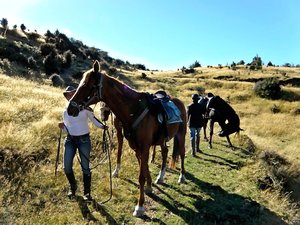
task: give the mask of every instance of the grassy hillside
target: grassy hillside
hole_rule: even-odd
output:
[[[275,68],[249,72],[245,67],[237,70],[210,68],[197,68],[195,74],[183,74],[179,71],[160,72],[142,71],[131,72],[123,70],[118,73],[118,78],[138,90],[152,92],[163,88],[169,93],[182,99],[188,105],[191,95],[196,92],[212,92],[227,100],[239,114],[243,131],[239,137],[231,136],[235,149],[228,149],[226,140],[214,134],[213,149],[208,149],[208,144],[201,140],[201,147],[204,152],[195,158],[190,155],[189,135],[186,136],[186,166],[188,183],[184,185],[177,184],[179,170],[168,169],[165,185],[154,185],[153,194],[146,197],[146,214],[142,219],[131,216],[138,199],[138,167],[134,152],[125,144],[121,172],[119,178],[113,178],[113,195],[111,200],[105,204],[100,203],[108,199],[110,191],[108,163],[103,163],[93,169],[92,192],[96,201],[91,204],[85,204],[80,196],[74,201],[70,201],[65,197],[67,190],[67,182],[60,164],[57,177],[53,175],[59,132],[57,122],[61,120],[61,113],[66,102],[62,95],[62,89],[53,87],[43,81],[38,82],[28,81],[21,78],[0,74],[0,132],[1,193],[0,224],[296,224],[300,224],[299,203],[299,168],[300,162],[299,149],[300,121],[299,112],[300,88],[292,83],[291,78],[300,78],[300,70],[295,68]],[[286,85],[282,87],[284,96],[279,100],[267,100],[252,95],[253,81],[268,76],[277,76],[281,81],[286,81]],[[102,132],[91,127],[94,148],[92,166],[96,166],[103,155],[101,147]],[[159,171],[160,157],[157,153],[156,163],[149,164],[153,180]],[[80,188],[78,195],[82,190],[81,173],[79,164],[75,158],[75,169]],[[277,113],[271,112],[274,105],[281,110]],[[116,164],[115,150],[112,155],[112,164]],[[98,105],[94,110],[98,113]],[[220,128],[216,124],[216,132]]]

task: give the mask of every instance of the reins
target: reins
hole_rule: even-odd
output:
[[[103,204],[111,200],[112,196],[112,171],[110,153],[111,153],[110,148],[111,145],[112,147],[111,141],[112,143],[111,138],[109,133],[110,132],[106,129],[103,130],[102,143],[102,148],[103,152],[106,152],[108,160],[109,171],[110,183],[110,194],[108,199],[102,202],[99,203],[102,204]],[[59,158],[61,142],[62,133],[62,129],[60,129],[60,131],[58,143],[57,153],[55,167],[55,177],[56,175],[59,162]],[[105,161],[105,159],[104,159],[100,161],[100,162],[90,169],[91,170],[95,169],[97,167]],[[73,140],[71,135],[70,135],[68,130],[67,127],[65,127],[68,134],[71,139],[72,140]],[[80,164],[81,166],[81,162],[79,156],[76,154],[78,161]],[[90,160],[82,153],[81,155],[90,162]],[[104,121],[104,125],[106,126],[106,124]],[[80,151],[79,148],[78,151]]]

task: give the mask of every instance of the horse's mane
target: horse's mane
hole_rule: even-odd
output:
[[[113,77],[106,74],[105,75],[108,79],[108,83],[110,86],[115,88],[116,90],[130,98],[138,98],[143,93],[134,89],[128,85],[121,81]]]

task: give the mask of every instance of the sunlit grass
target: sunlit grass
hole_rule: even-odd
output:
[[[184,185],[177,184],[179,171],[168,169],[166,176],[166,185],[154,185],[154,197],[146,196],[145,204],[148,220],[133,218],[132,213],[138,199],[138,163],[134,152],[125,140],[120,177],[112,180],[113,194],[111,201],[98,207],[84,205],[79,201],[68,201],[65,197],[67,183],[60,160],[58,175],[54,178],[54,169],[59,133],[57,124],[62,118],[62,112],[66,102],[61,89],[52,87],[44,83],[39,83],[0,75],[0,150],[7,158],[16,157],[10,162],[21,163],[10,168],[19,170],[4,170],[10,174],[15,174],[13,180],[5,180],[4,173],[0,174],[2,191],[0,197],[2,204],[0,208],[0,223],[13,222],[19,224],[111,224],[115,222],[119,224],[198,224],[199,220],[213,224],[213,220],[231,213],[239,212],[242,219],[249,218],[246,211],[239,211],[249,203],[261,205],[254,219],[257,224],[261,224],[271,218],[294,224],[298,212],[287,196],[276,190],[260,191],[257,186],[257,179],[265,175],[266,171],[260,164],[256,155],[247,154],[243,151],[249,143],[240,141],[237,136],[231,136],[231,140],[238,149],[233,151],[227,147],[226,139],[213,135],[213,149],[208,149],[208,143],[201,139],[201,149],[205,152],[196,158],[190,156],[189,132],[186,137],[186,165],[188,184]],[[281,100],[274,101],[258,98],[252,94],[253,83],[246,82],[219,80],[213,79],[219,76],[237,76],[241,78],[248,78],[248,70],[233,71],[228,69],[198,68],[198,73],[193,75],[177,72],[146,72],[148,80],[141,79],[139,71],[125,73],[140,90],[152,93],[163,88],[170,94],[183,100],[186,106],[191,102],[191,95],[201,90],[219,95],[230,103],[240,116],[241,122],[241,136],[248,137],[257,147],[256,151],[272,150],[287,158],[292,165],[291,172],[298,170],[300,163],[299,150],[300,116],[293,113],[299,105],[298,101],[292,102]],[[108,199],[110,191],[109,181],[109,168],[107,162],[98,166],[93,170],[92,187],[93,196],[100,202]],[[93,156],[102,151],[101,147],[102,131],[91,126],[91,133],[93,148]],[[159,146],[157,147],[156,162],[149,165],[153,181],[159,171],[161,158]],[[82,193],[82,180],[79,162],[75,158],[74,167],[79,186],[78,195]],[[251,77],[259,78],[265,75],[280,74],[276,69],[266,69],[263,74],[258,71],[250,72]],[[299,95],[299,88],[284,86],[284,90]],[[275,104],[281,110],[277,114],[270,111]],[[298,71],[286,70],[296,77],[300,77]],[[116,149],[111,158],[113,166],[116,162]],[[97,157],[90,165],[94,166],[98,164]],[[99,111],[97,105],[94,109],[97,115]],[[26,170],[23,174],[18,175],[19,171]],[[218,124],[214,130],[219,131]],[[172,150],[170,146],[169,159]],[[25,167],[29,164],[30,168]]]

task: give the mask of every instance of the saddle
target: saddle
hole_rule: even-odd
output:
[[[170,99],[170,98],[165,91],[161,90],[153,94],[148,94],[148,100],[150,112],[155,116],[156,116],[159,123],[164,123],[168,125],[170,124],[182,122],[180,110],[178,108]]]

